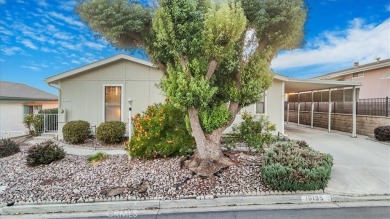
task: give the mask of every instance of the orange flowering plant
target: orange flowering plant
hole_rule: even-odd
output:
[[[167,157],[176,156],[184,156],[192,153],[195,148],[195,142],[193,137],[188,132],[186,128],[184,119],[185,117],[184,113],[178,109],[173,107],[167,100],[165,104],[157,104],[149,106],[146,111],[142,115],[137,114],[132,118],[134,130],[131,140],[127,146],[128,151],[132,157],[147,158]]]

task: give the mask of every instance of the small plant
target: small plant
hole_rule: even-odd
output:
[[[164,104],[157,104],[149,106],[146,111],[142,116],[140,114],[136,114],[133,119],[134,133],[127,148],[131,156],[135,157],[144,158],[169,157],[172,156],[183,156],[192,153],[195,147],[195,143],[193,138],[186,129],[185,115],[182,111],[172,106],[169,102]]]
[[[333,159],[331,155],[318,152],[303,144],[299,145],[294,141],[287,142],[276,143],[264,156],[262,162],[262,167],[261,172],[264,182],[273,189],[281,191],[313,190],[324,189],[329,181],[333,164]]]
[[[108,121],[110,122],[105,122],[101,124],[97,127],[96,134],[97,139],[107,144],[112,144],[121,142],[125,133],[126,129],[126,127],[124,123],[119,121]]]
[[[379,141],[390,141],[390,126],[379,126],[375,128],[374,131],[375,138]]]
[[[308,143],[304,140],[298,140],[300,141],[296,141],[296,142],[300,148],[305,148],[309,147]]]
[[[0,158],[1,158],[5,157],[10,156],[19,152],[20,152],[20,148],[18,144],[15,142],[9,139],[1,139],[0,142]]]
[[[42,118],[38,115],[30,114],[26,114],[24,117],[24,118],[23,122],[29,131],[29,134],[33,136],[38,136],[42,131]]]
[[[27,160],[27,164],[30,166],[36,166],[44,164],[49,164],[55,161],[60,160],[64,158],[66,154],[64,150],[52,141],[48,141],[40,143],[39,143],[35,145],[28,150]]]
[[[103,152],[99,152],[94,155],[87,158],[89,159],[87,159],[89,163],[96,163],[104,160],[108,158],[110,156],[108,155]]]
[[[71,121],[65,124],[62,130],[63,134],[64,140],[72,144],[75,144],[82,143],[88,138],[90,131],[90,124],[86,121],[78,120],[76,121]]]
[[[275,125],[268,121],[267,117],[264,116],[254,117],[248,113],[244,112],[242,115],[243,120],[240,124],[233,126],[233,132],[230,136],[228,143],[235,143],[242,142],[246,143],[250,151],[253,149],[258,152],[263,151],[263,146],[272,144],[276,140],[273,136],[271,132],[276,130]]]

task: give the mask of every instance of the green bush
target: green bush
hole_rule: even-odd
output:
[[[78,121],[71,121],[65,124],[62,130],[63,134],[64,140],[70,143],[75,144],[82,143],[88,138],[90,130],[89,131],[90,126],[89,122],[80,120],[76,120]]]
[[[380,141],[390,141],[390,126],[379,126],[374,129],[375,138]]]
[[[149,106],[146,112],[141,116],[140,114],[136,114],[133,119],[134,133],[128,146],[128,149],[131,156],[142,158],[148,158],[165,157],[186,155],[192,153],[195,147],[195,143],[193,138],[187,131],[184,119],[186,115],[181,111],[168,103],[163,104],[157,104]]]
[[[106,159],[110,156],[103,152],[99,152],[94,155],[87,158],[89,159],[87,159],[89,163],[94,163],[105,160]]]
[[[296,142],[291,141],[287,142],[276,143],[263,157],[261,174],[265,183],[273,189],[281,191],[292,190],[292,191],[303,190],[316,190],[325,188],[330,178],[332,165],[333,165],[333,159],[331,155],[318,152],[303,144],[301,146]]]
[[[126,131],[126,127],[124,123],[119,121],[108,121],[110,122],[105,122],[101,124],[97,127],[96,134],[97,139],[104,142],[105,143],[110,144],[117,143],[121,142]]]
[[[254,117],[248,113],[244,112],[242,116],[243,121],[240,124],[233,126],[233,131],[230,137],[228,143],[233,143],[242,142],[246,143],[249,149],[250,150],[254,149],[255,151],[259,152],[263,151],[263,147],[272,143],[276,141],[271,132],[275,130],[275,125],[268,121],[267,117],[261,115],[257,117]]]
[[[66,154],[65,151],[52,141],[48,141],[40,143],[39,143],[35,145],[28,150],[27,160],[27,164],[30,166],[35,166],[45,164],[49,164],[55,161],[60,160],[64,158]]]
[[[0,158],[1,158],[5,157],[10,156],[19,152],[20,152],[20,148],[18,144],[15,142],[9,139],[1,139],[0,142]]]
[[[45,109],[39,110],[39,114],[58,114],[58,108],[53,108],[49,109]]]
[[[42,126],[43,124],[42,119],[39,115],[33,114],[25,114],[23,122],[27,128],[28,130],[29,128],[29,134],[33,136],[38,136],[42,131]]]

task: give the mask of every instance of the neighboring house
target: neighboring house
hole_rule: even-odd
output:
[[[63,139],[62,128],[66,122],[77,120],[85,120],[89,122],[92,127],[96,127],[103,122],[115,120],[124,122],[128,124],[128,111],[129,105],[127,100],[130,98],[133,100],[132,109],[133,114],[145,111],[148,105],[155,103],[162,102],[164,99],[162,92],[158,87],[162,74],[152,63],[123,54],[121,54],[72,70],[47,78],[46,81],[50,86],[57,87],[59,91],[59,103],[58,134],[59,139]],[[265,114],[269,116],[270,121],[276,124],[277,132],[284,133],[284,109],[285,95],[288,93],[309,91],[323,89],[329,89],[357,86],[361,83],[344,81],[300,80],[286,77],[279,75],[275,75],[272,85],[265,94],[263,102],[258,104],[254,104],[241,110],[254,114]],[[240,122],[240,116],[238,116],[235,123]]]
[[[0,81],[0,139],[2,138],[13,137],[26,134],[29,132],[23,123],[24,115],[27,114],[37,113],[40,109],[49,109],[58,107],[58,97],[55,95],[29,86],[24,84]]]
[[[358,99],[383,98],[390,97],[390,59],[381,60],[378,58],[376,62],[370,63],[364,65],[360,65],[357,61],[352,68],[347,69],[330,73],[312,78],[321,80],[325,79],[329,80],[346,81],[357,81],[362,83],[362,85],[358,91]]]

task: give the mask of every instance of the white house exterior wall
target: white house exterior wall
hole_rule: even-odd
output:
[[[275,135],[279,132],[284,133],[284,121],[280,118],[283,118],[284,108],[283,109],[284,103],[284,92],[283,81],[274,78],[271,87],[266,91],[265,104],[265,111],[266,115],[271,123],[276,125]],[[232,131],[233,126],[242,122],[242,119],[240,113],[247,112],[253,115],[255,114],[255,105],[250,105],[250,106],[243,108],[240,112],[236,117],[232,125],[225,130],[224,133],[228,133]]]
[[[5,102],[1,101],[0,104],[0,138],[8,137],[6,136],[9,134],[5,134],[10,131],[15,132],[20,132],[19,135],[21,135],[26,134],[27,129],[25,127],[23,123],[23,117],[24,111],[23,104],[19,102]]]
[[[52,101],[48,103],[44,102],[40,102],[28,101],[29,102],[21,101],[0,101],[0,138],[13,137],[28,134],[28,129],[24,126],[23,122],[24,116],[24,105],[41,105],[43,110],[44,109],[58,108],[58,103]]]
[[[267,95],[265,107],[266,107],[266,112],[268,116],[270,122],[274,123],[276,126],[276,133],[280,131],[283,135],[284,133],[284,120],[280,118],[284,118],[284,99],[285,93],[284,84],[285,82],[280,80],[274,79],[271,87],[267,90],[266,95]]]
[[[66,121],[85,120],[89,122],[91,126],[97,126],[104,122],[103,114],[104,108],[104,85],[118,85],[122,86],[122,104],[121,108],[122,116],[122,121],[128,124],[128,98],[133,99],[133,105],[132,110],[133,114],[142,112],[146,110],[147,106],[154,103],[163,102],[164,98],[160,89],[155,86],[159,83],[162,76],[161,72],[154,68],[140,64],[125,60],[119,60],[119,61],[103,66],[91,70],[78,75],[61,80],[60,85],[60,107],[66,110]],[[59,138],[63,139],[62,129],[65,122],[59,122]]]

